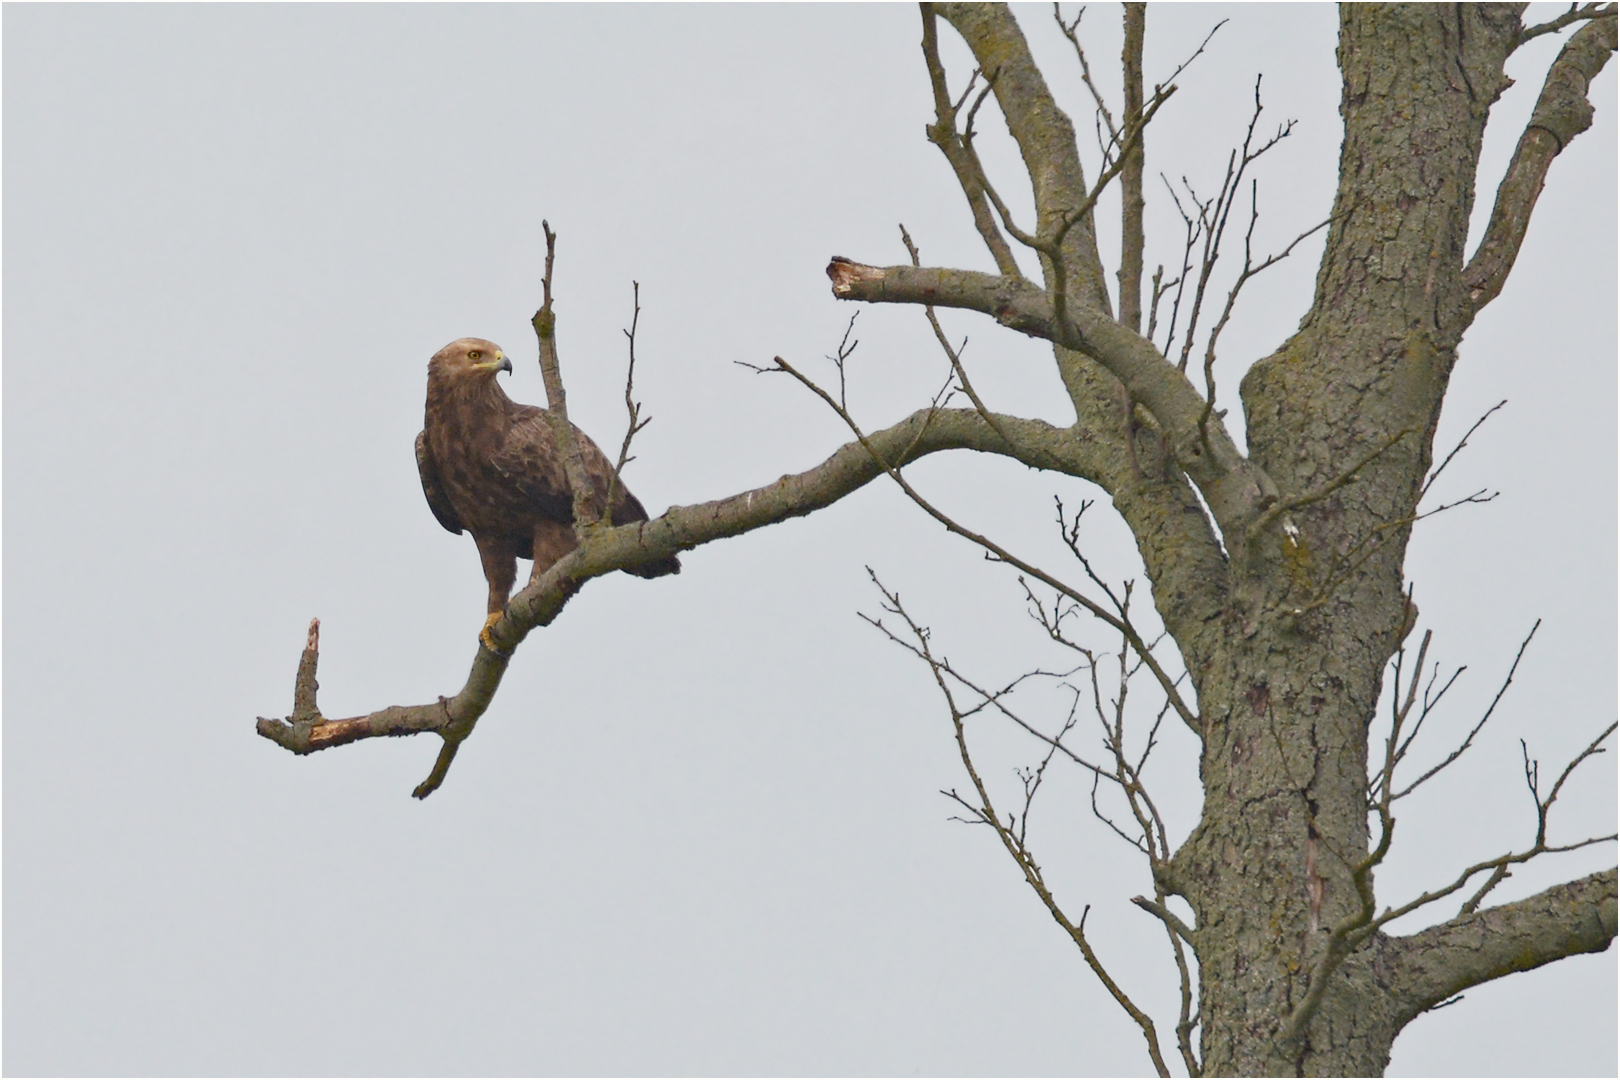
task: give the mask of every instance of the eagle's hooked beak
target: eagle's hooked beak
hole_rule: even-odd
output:
[[[497,353],[498,363],[496,367],[496,371],[503,371],[511,375],[513,371],[513,366],[510,360],[504,356],[504,353]]]

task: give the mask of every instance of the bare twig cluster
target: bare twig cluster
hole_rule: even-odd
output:
[[[1171,700],[1172,705],[1188,727],[1197,732],[1201,725],[1196,713],[1182,700],[1174,681],[1153,655],[1150,647],[1129,623],[1101,606],[1079,590],[1016,555],[987,537],[962,525],[941,511],[917,491],[903,475],[899,464],[885,459],[849,411],[844,399],[846,363],[854,348],[847,332],[834,359],[839,375],[839,394],[836,398],[781,357],[774,358],[774,368],[755,369],[765,372],[779,371],[792,376],[834,410],[871,454],[878,465],[912,501],[952,533],[980,546],[994,560],[1006,563],[1050,586],[1126,636],[1131,647],[1147,666]],[[927,411],[930,416],[940,411],[951,386],[948,381]],[[908,446],[904,455],[909,457],[912,449]]]
[[[1187,953],[1196,933],[1166,906],[1167,895],[1158,878],[1173,852],[1164,820],[1143,782],[1143,772],[1158,741],[1159,727],[1172,708],[1168,699],[1159,707],[1139,752],[1127,750],[1127,707],[1130,683],[1146,664],[1125,638],[1111,657],[1073,641],[1063,625],[1080,608],[1060,593],[1050,606],[1042,601],[1025,578],[1020,578],[1031,613],[1053,639],[1073,653],[1078,664],[1063,671],[1034,670],[997,689],[985,688],[934,649],[931,632],[908,612],[897,593],[867,569],[882,596],[882,611],[901,620],[903,631],[890,628],[882,615],[861,617],[928,666],[949,711],[961,760],[973,789],[969,795],[952,788],[942,792],[963,811],[955,820],[991,827],[1045,907],[1080,950],[1086,963],[1143,1033],[1150,1057],[1160,1075],[1170,1075],[1153,1019],[1137,1005],[1104,965],[1086,933],[1089,904],[1076,920],[1060,905],[1031,845],[1029,831],[1035,800],[1056,759],[1077,766],[1091,778],[1091,811],[1100,822],[1147,858],[1154,886],[1153,900],[1138,896],[1133,902],[1162,921],[1180,978],[1181,995],[1175,1042],[1190,1076],[1201,1074],[1192,1039],[1197,1023],[1193,966]],[[1043,747],[1037,764],[1016,770],[1020,791],[1016,810],[998,810],[988,783],[973,756],[967,727],[980,715],[998,715],[1036,739]],[[1055,731],[1050,734],[1013,707],[1010,698],[1019,688],[1036,679],[1054,682],[1068,692],[1069,705]],[[1096,762],[1073,748],[1072,739],[1086,705],[1099,722],[1104,756]],[[1131,824],[1122,826],[1099,802],[1098,790],[1104,784],[1123,797]],[[1118,594],[1103,586],[1118,604],[1122,619],[1129,619],[1129,588]],[[1108,666],[1114,671],[1106,686],[1103,672]]]

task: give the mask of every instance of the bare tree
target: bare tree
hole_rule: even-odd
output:
[[[1421,896],[1379,900],[1373,876],[1392,847],[1399,801],[1460,759],[1497,708],[1494,701],[1447,754],[1413,744],[1455,680],[1432,663],[1402,566],[1417,521],[1488,493],[1434,506],[1425,497],[1457,449],[1435,463],[1434,434],[1462,335],[1507,282],[1552,160],[1593,122],[1586,88],[1616,48],[1616,5],[1585,4],[1537,27],[1522,24],[1523,5],[1344,7],[1340,30],[1344,130],[1337,195],[1325,219],[1276,252],[1255,251],[1256,162],[1289,132],[1262,124],[1262,95],[1214,193],[1165,182],[1185,227],[1180,265],[1157,269],[1143,294],[1146,135],[1182,69],[1144,92],[1144,6],[1125,5],[1124,102],[1112,109],[1093,76],[1075,19],[1054,12],[1092,95],[1101,160],[1089,182],[1073,125],[1052,95],[1012,14],[998,5],[924,4],[922,49],[936,114],[927,132],[954,172],[996,272],[927,267],[905,231],[910,264],[883,267],[835,257],[827,270],[840,299],[921,307],[943,353],[946,383],[934,400],[896,425],[865,432],[843,395],[851,335],[834,355],[838,386],[825,389],[783,358],[760,369],[798,379],[848,424],[855,438],[817,467],[766,486],[617,529],[580,515],[578,548],[512,599],[456,696],[337,721],[321,717],[316,701],[317,628],[312,624],[288,719],[260,719],[259,733],[300,754],[375,736],[437,732],[445,747],[419,798],[434,790],[495,693],[513,650],[536,628],[549,626],[588,579],[820,509],[884,475],[949,530],[1018,572],[1031,613],[1071,663],[990,687],[939,653],[926,627],[880,582],[883,612],[869,621],[928,666],[950,714],[969,787],[950,791],[963,820],[990,828],[1029,885],[1143,1035],[1156,1070],[1208,1074],[1381,1074],[1401,1028],[1471,986],[1575,954],[1607,950],[1616,932],[1616,871],[1600,872],[1510,904],[1484,906],[1514,865],[1615,838],[1564,833],[1551,814],[1575,769],[1606,749],[1612,722],[1548,784],[1527,745],[1523,764],[1535,839],[1492,859],[1453,869]],[[1030,845],[1029,811],[1055,767],[1080,770],[1100,824],[1142,852],[1153,889],[1133,902],[1162,922],[1181,988],[1173,1045],[1102,963],[1087,937],[1087,912],[1063,906]],[[1153,610],[1144,621],[1132,587],[1096,572],[1081,540],[1082,515],[1057,507],[1056,524],[1075,561],[1044,569],[946,515],[907,479],[907,464],[944,449],[972,449],[1096,483],[1132,531],[1151,586]],[[1216,346],[1245,284],[1326,227],[1313,303],[1293,337],[1250,367],[1240,386],[1247,449],[1228,432],[1215,378]],[[935,313],[962,308],[1048,342],[1077,421],[1067,429],[989,409]],[[1473,253],[1465,248],[1485,126],[1511,54],[1530,39],[1568,30]],[[1165,725],[1181,725],[1199,741],[1204,799],[1198,825],[1178,843],[1142,776]],[[975,764],[969,721],[996,716],[1034,739],[1037,753],[1009,804]],[[975,126],[991,101],[1021,153],[1034,219],[1020,222],[975,148]],[[1123,207],[1116,316],[1094,225],[1100,195],[1117,181]],[[546,305],[535,319],[553,409],[565,419],[549,295],[553,251],[547,251]],[[938,48],[940,20],[964,39],[977,65],[954,89]],[[1068,705],[1054,720],[1025,714],[1013,695],[1038,682],[1058,687]],[[1448,899],[1459,904],[1454,917],[1406,937],[1385,932],[1391,920]],[[643,419],[627,384],[630,424],[619,462]],[[1039,261],[1039,281],[1020,269],[1018,247]],[[1100,754],[1080,746],[1082,731],[1100,733]]]

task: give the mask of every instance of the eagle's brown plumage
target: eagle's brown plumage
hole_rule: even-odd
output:
[[[517,558],[534,559],[531,582],[576,546],[573,524],[573,497],[545,409],[513,403],[497,383],[496,374],[513,369],[498,346],[483,339],[463,338],[443,348],[429,361],[424,430],[416,438],[416,454],[424,492],[435,517],[451,533],[472,532],[488,583],[489,623],[502,611],[515,582]],[[614,466],[582,431],[572,428],[598,501],[606,497]],[[616,485],[610,521],[615,526],[648,520],[642,504],[621,484]],[[671,557],[627,570],[648,578],[680,572],[679,559]]]

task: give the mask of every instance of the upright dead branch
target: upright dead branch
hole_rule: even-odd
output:
[[[539,359],[548,401],[547,415],[556,444],[562,453],[564,468],[573,496],[573,514],[576,532],[581,538],[609,511],[607,503],[599,502],[568,418],[565,389],[561,377],[555,333],[556,321],[553,310],[552,279],[555,257],[556,235],[544,220],[542,225],[547,247],[544,268],[542,306],[531,319],[539,344]]]
[[[1141,332],[1141,293],[1145,239],[1143,220],[1145,205],[1143,178],[1145,163],[1145,144],[1139,138],[1133,149],[1126,155],[1120,179],[1122,199],[1122,235],[1119,277],[1119,321],[1132,331]],[[1123,121],[1127,127],[1141,127],[1143,108],[1143,53],[1147,3],[1125,3],[1124,8],[1124,42],[1122,52],[1124,83],[1124,102]]]

